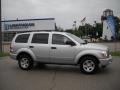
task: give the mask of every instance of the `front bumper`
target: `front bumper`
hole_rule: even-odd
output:
[[[110,54],[109,57],[104,59],[100,59],[100,66],[106,66],[110,64],[111,62],[112,64],[112,56]]]

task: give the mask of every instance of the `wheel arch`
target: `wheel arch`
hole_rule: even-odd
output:
[[[94,55],[90,54],[86,54],[86,55],[81,56],[78,61],[77,64],[80,64],[82,60],[82,58],[90,56],[88,57],[92,57],[95,58],[98,64],[100,63],[99,59]]]
[[[16,59],[18,60],[21,55],[28,55],[33,61],[34,59],[28,52],[22,51],[24,52],[20,52],[17,56]]]

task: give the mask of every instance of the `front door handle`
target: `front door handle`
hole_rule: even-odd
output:
[[[55,47],[51,47],[51,49],[58,49]]]
[[[34,48],[34,46],[29,46],[29,48]]]

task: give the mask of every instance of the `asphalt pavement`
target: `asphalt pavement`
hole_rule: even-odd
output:
[[[120,57],[113,57],[113,63],[106,68],[101,70],[95,74],[91,75],[86,75],[80,72],[78,66],[64,65],[48,65],[42,66],[36,65],[32,70],[28,71],[24,71],[19,68],[17,64],[17,61],[12,60],[8,57],[4,57],[6,58],[0,58],[0,90],[120,90]]]

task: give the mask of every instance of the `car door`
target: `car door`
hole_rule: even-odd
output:
[[[48,41],[49,37],[49,33],[34,33],[32,38],[31,43],[29,47],[30,49],[31,47],[32,52],[33,52],[37,59],[37,61],[44,62],[49,62],[50,55],[49,57],[50,53],[50,47],[48,43],[49,39]]]
[[[74,61],[73,60],[75,56],[76,46],[67,45],[66,42],[66,41],[70,41],[70,39],[66,36],[59,34],[53,34],[52,36],[52,40],[51,44],[52,42],[50,52],[51,62],[54,63],[73,63]]]

